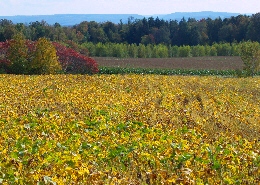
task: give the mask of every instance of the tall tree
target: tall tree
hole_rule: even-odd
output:
[[[178,33],[179,27],[178,22],[179,21],[175,20],[176,21],[170,20],[169,24],[170,36],[171,41],[171,45],[177,45],[178,43]]]
[[[183,19],[179,22],[178,38],[178,43],[179,47],[181,45],[189,45],[190,43],[190,32],[188,24],[185,18],[181,18]]]
[[[246,37],[248,26],[250,21],[250,17],[245,15],[239,15],[234,19],[236,19],[236,23],[235,23],[237,26],[237,32],[236,41],[238,42],[242,42],[240,41],[246,40],[247,35]]]
[[[215,42],[219,42],[219,35],[218,33],[223,24],[223,22],[221,18],[216,18],[218,19],[213,20],[209,18],[205,21],[207,21],[208,32],[207,34],[209,38],[209,44],[211,44]]]
[[[260,42],[260,33],[259,35],[260,31],[260,13],[255,13],[257,14],[253,14],[250,20],[249,26],[248,29],[247,38],[253,41],[255,41]]]
[[[198,45],[200,42],[200,36],[199,31],[197,26],[193,26],[190,31],[190,44],[188,45],[195,46],[193,45]]]
[[[28,60],[28,48],[26,44],[26,41],[23,35],[20,33],[21,34],[16,34],[12,40],[8,42],[10,43],[7,53],[7,58],[10,62],[10,64],[9,71],[14,74],[28,74],[30,70],[30,64]]]
[[[85,21],[81,22],[81,23],[74,26],[74,29],[75,27],[77,33],[81,33],[83,35],[83,39],[82,37],[81,42],[85,42],[87,41],[89,37],[88,28],[88,22],[86,21]]]
[[[37,21],[35,22],[31,22],[29,25],[29,26],[31,30],[31,36],[30,40],[34,40],[33,41],[40,39],[39,38],[45,37],[47,38],[49,37],[50,29],[50,28],[46,21],[40,21],[42,22]]]
[[[227,42],[231,43],[235,40],[236,36],[235,37],[236,33],[236,29],[235,29],[233,24],[229,23],[231,24],[224,25],[221,27],[218,33],[219,39],[217,39],[221,42]]]
[[[59,23],[55,23],[53,27],[51,28],[50,35],[50,39],[53,41],[60,42],[64,42],[68,39],[64,31],[64,29]]]
[[[170,36],[170,32],[168,27],[164,26],[160,28],[153,28],[152,33],[154,37],[155,43],[158,44],[162,43],[163,44],[169,45],[171,43]]]
[[[16,31],[15,27],[12,21],[5,19],[1,19],[0,22],[0,42],[2,42],[8,40],[9,40],[15,35]]]

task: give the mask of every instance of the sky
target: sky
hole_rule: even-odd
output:
[[[0,0],[0,16],[25,15],[41,15],[64,14],[128,14],[151,15],[168,14],[178,12],[189,12],[210,11],[225,12],[247,14],[256,13],[260,11],[260,4],[259,0]]]

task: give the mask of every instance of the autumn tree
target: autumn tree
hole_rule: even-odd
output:
[[[31,63],[32,73],[37,74],[54,74],[60,71],[61,70],[61,66],[59,62],[58,63],[58,58],[56,52],[56,50],[52,43],[45,38],[41,38],[36,42],[36,46],[35,50],[32,55],[32,59]]]
[[[9,45],[9,43],[5,42],[0,42],[0,73],[6,73],[8,72],[8,68],[10,64],[10,61],[6,59],[7,49]]]
[[[63,72],[69,74],[93,74],[98,72],[98,68],[97,64],[95,60],[84,55],[76,51],[61,44],[54,42],[52,44],[56,49],[58,58],[61,65],[62,69]]]
[[[15,38],[9,41],[9,46],[7,52],[6,58],[10,61],[10,65],[9,69],[11,73],[16,74],[28,74],[30,70],[30,65],[28,59],[28,48],[26,45],[26,41],[23,35],[22,34],[18,34],[13,37]]]

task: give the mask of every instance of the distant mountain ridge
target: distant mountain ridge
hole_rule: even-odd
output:
[[[178,12],[170,14],[162,15],[153,15],[147,16],[136,14],[65,14],[43,15],[34,15],[30,16],[28,15],[6,16],[0,16],[0,19],[5,19],[10,20],[14,23],[27,23],[45,20],[48,24],[52,25],[56,23],[58,23],[63,26],[71,26],[79,23],[85,21],[93,21],[101,23],[101,22],[105,22],[110,21],[114,23],[120,23],[120,19],[124,23],[126,23],[129,17],[130,18],[131,17],[135,19],[141,19],[151,17],[155,17],[153,18],[159,17],[160,19],[169,20],[175,20],[179,21],[183,18],[187,19],[190,18],[194,18],[198,20],[205,18],[209,18],[214,19],[219,17],[223,19],[228,18],[232,16],[237,16],[241,14],[239,13],[217,12],[208,11],[205,11],[201,12]]]
[[[41,21],[43,20],[52,25],[56,23],[58,23],[63,26],[70,26],[81,23],[81,22],[86,21],[105,22],[110,21],[114,23],[119,23],[121,19],[122,21],[126,22],[129,17],[133,17],[139,19],[143,19],[141,18],[145,17],[137,14],[56,14],[52,15],[34,15],[30,16],[26,15],[8,16],[0,16],[0,19],[6,19],[10,20],[14,23],[28,23],[37,21]]]
[[[201,12],[178,12],[162,16],[163,17],[159,16],[159,17],[165,19],[163,20],[168,20],[170,19],[175,20],[175,19],[179,21],[184,17],[186,19],[191,18],[195,18],[196,20],[200,20],[204,18],[206,19],[207,18],[215,19],[220,17],[221,19],[228,18],[232,16],[236,16],[240,15],[240,13],[236,13],[220,12],[205,11]]]

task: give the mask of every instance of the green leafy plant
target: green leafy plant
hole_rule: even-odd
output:
[[[240,47],[240,55],[242,60],[244,64],[244,69],[246,73],[246,76],[252,76],[252,77],[259,71],[260,67],[260,54],[259,43],[255,42],[243,42]]]

